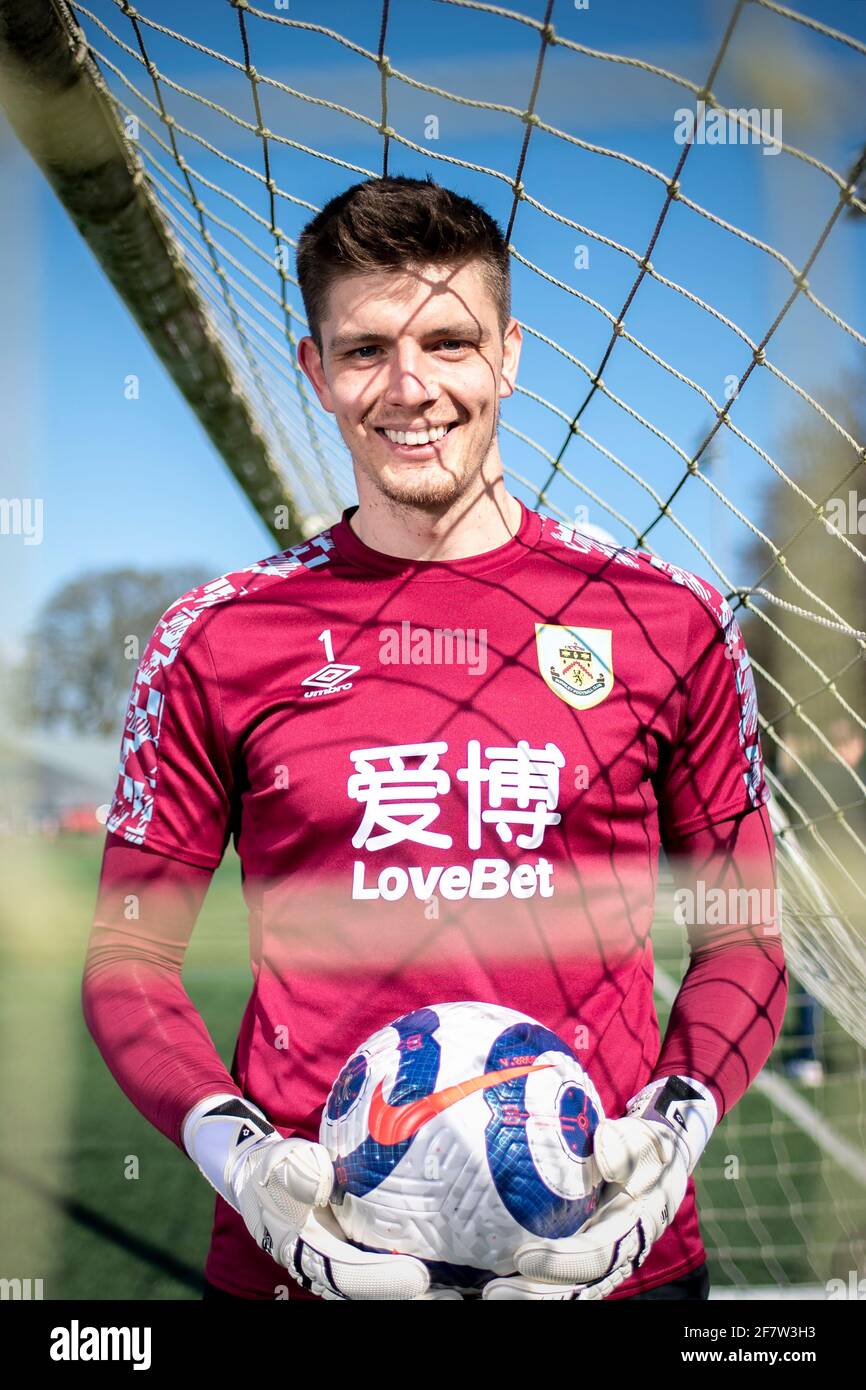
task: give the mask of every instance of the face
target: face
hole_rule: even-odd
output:
[[[353,457],[361,502],[378,494],[397,504],[440,514],[460,498],[471,499],[502,474],[497,438],[499,401],[513,392],[521,341],[520,327],[512,318],[502,341],[494,302],[485,285],[476,260],[458,269],[434,266],[340,277],[330,289],[327,320],[322,324],[322,356],[309,336],[299,342],[298,357],[324,408],[334,414],[342,436]]]

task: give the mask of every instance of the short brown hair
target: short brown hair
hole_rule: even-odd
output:
[[[327,315],[327,300],[332,283],[341,275],[389,269],[402,270],[426,264],[457,266],[476,258],[482,261],[481,273],[496,306],[499,328],[503,338],[510,318],[510,257],[500,226],[479,204],[438,184],[429,176],[424,180],[401,176],[372,179],[354,185],[330,200],[303,229],[297,248],[297,274],[311,335],[322,352],[321,326]]]

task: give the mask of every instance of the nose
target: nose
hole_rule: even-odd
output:
[[[388,404],[406,407],[415,407],[438,398],[439,390],[435,378],[435,365],[427,356],[418,344],[413,341],[407,341],[397,346],[387,366],[386,399]]]

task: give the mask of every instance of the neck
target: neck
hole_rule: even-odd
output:
[[[365,545],[382,553],[412,560],[454,560],[484,553],[504,545],[518,531],[522,516],[520,504],[507,490],[501,476],[491,483],[482,482],[478,492],[464,494],[440,510],[429,510],[400,504],[369,487],[359,486],[359,505],[350,522],[352,530]]]

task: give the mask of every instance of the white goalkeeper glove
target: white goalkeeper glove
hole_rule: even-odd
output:
[[[328,1300],[429,1300],[460,1298],[456,1291],[432,1289],[426,1265],[411,1256],[363,1252],[345,1240],[328,1205],[334,1182],[333,1164],[323,1145],[300,1138],[283,1139],[257,1107],[241,1097],[223,1093],[205,1098],[190,1111],[184,1122],[182,1136],[185,1149],[213,1188],[241,1215],[253,1239],[303,1287]]]
[[[493,1280],[484,1287],[482,1298],[494,1300],[549,1299],[590,1301],[605,1298],[641,1266],[654,1243],[672,1222],[685,1194],[687,1182],[718,1120],[718,1110],[712,1093],[701,1083],[685,1077],[667,1077],[650,1083],[629,1101],[625,1118],[601,1121],[595,1133],[593,1154],[605,1183],[597,1209],[576,1235],[555,1241],[529,1240],[516,1251],[517,1276]]]

